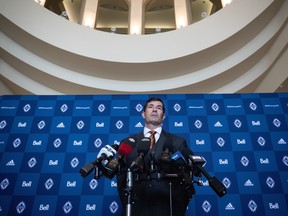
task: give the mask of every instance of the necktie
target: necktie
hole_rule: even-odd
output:
[[[150,149],[152,149],[154,147],[155,143],[155,137],[156,131],[149,131],[150,135],[150,137],[149,137],[151,141],[150,142]]]

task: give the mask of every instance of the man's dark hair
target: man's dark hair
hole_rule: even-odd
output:
[[[165,113],[165,106],[162,100],[163,99],[161,99],[157,97],[152,97],[148,99],[145,103],[144,108],[144,112],[146,110],[148,103],[150,103],[152,101],[158,101],[162,103],[163,109],[163,113]]]

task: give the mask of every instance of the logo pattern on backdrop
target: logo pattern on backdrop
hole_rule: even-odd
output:
[[[0,96],[0,215],[53,215],[57,214],[64,215],[120,215],[121,205],[117,193],[117,184],[115,179],[94,179],[92,174],[84,179],[78,174],[81,167],[88,162],[94,161],[100,149],[107,144],[113,145],[122,139],[143,129],[144,125],[141,115],[144,103],[150,95],[84,95],[80,96]],[[220,199],[209,186],[208,182],[204,177],[202,186],[196,186],[196,194],[188,206],[187,215],[270,215],[274,214],[287,215],[288,184],[288,93],[280,94],[191,94],[159,95],[165,102],[168,116],[165,120],[163,127],[170,132],[178,134],[186,138],[192,150],[205,158],[204,168],[223,182],[229,193]]]

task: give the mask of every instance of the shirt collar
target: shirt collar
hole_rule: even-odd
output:
[[[149,134],[148,137],[150,135],[149,132],[150,131],[152,131],[146,127],[144,127],[144,131],[142,132],[144,132],[144,136],[148,136],[146,135]],[[160,135],[162,131],[162,127],[159,127],[154,130],[154,132],[155,130],[157,134]]]

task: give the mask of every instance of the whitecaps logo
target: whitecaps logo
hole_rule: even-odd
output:
[[[242,156],[241,160],[240,160],[243,166],[247,167],[249,164],[249,160],[246,156]]]
[[[78,166],[79,162],[78,158],[74,157],[70,162],[70,164],[72,168],[76,168]]]
[[[287,167],[288,165],[288,156],[284,155],[286,156],[283,156],[282,161]]]
[[[30,111],[31,107],[30,104],[26,104],[23,108],[23,111],[26,112]]]
[[[239,119],[235,119],[234,123],[235,127],[240,128],[241,128],[242,124],[242,123]]]
[[[135,108],[137,112],[141,112],[143,108],[144,107],[140,104],[137,104]]]
[[[111,213],[115,214],[117,211],[119,207],[116,201],[114,201],[110,204],[109,208],[111,212]]]
[[[223,147],[225,144],[225,140],[221,137],[220,136],[217,140],[217,144],[221,147]]]
[[[95,147],[99,148],[102,144],[102,140],[99,138],[97,138],[94,142]]]
[[[257,205],[254,200],[250,200],[248,204],[249,209],[253,212],[255,212],[257,209]]]
[[[54,186],[54,183],[52,179],[50,177],[45,183],[45,187],[48,191],[49,190]]]
[[[217,103],[213,103],[211,107],[215,112],[219,110],[219,105]]]
[[[100,112],[104,112],[106,108],[104,104],[100,104],[98,107],[98,111]]]
[[[63,104],[60,108],[61,112],[64,113],[68,110],[68,105],[67,104]]]
[[[6,178],[3,180],[2,181],[0,184],[1,189],[4,190],[8,187],[10,183],[8,178]]]
[[[71,202],[69,201],[68,201],[64,204],[63,209],[64,213],[67,214],[71,211],[73,207]]]
[[[203,125],[201,121],[200,120],[196,120],[194,124],[196,128],[200,129],[202,126]]]
[[[207,213],[210,212],[212,206],[211,205],[207,200],[205,200],[202,205],[202,209]]]
[[[79,130],[83,129],[83,128],[85,125],[85,123],[81,120],[79,121],[78,122],[76,125]]]
[[[181,108],[180,104],[176,103],[173,108],[174,108],[175,111],[178,112],[182,109]]]
[[[26,205],[24,201],[22,201],[16,206],[16,210],[18,214],[22,214],[25,209],[26,209]]]
[[[266,143],[266,141],[261,135],[257,140],[258,144],[263,147]]]
[[[21,139],[20,138],[16,138],[13,142],[13,147],[16,148],[20,146],[21,144]]]
[[[254,111],[257,109],[257,105],[253,102],[252,101],[249,105],[250,109]]]
[[[229,178],[225,177],[222,182],[227,189],[230,188],[231,184],[231,182]]]
[[[33,157],[27,162],[29,167],[32,168],[37,164],[37,161],[35,157]]]
[[[57,148],[61,146],[62,142],[60,138],[58,138],[54,140],[53,144],[55,148]]]
[[[38,125],[37,125],[40,130],[42,130],[46,125],[45,120],[44,122],[43,120],[39,122]]]
[[[92,179],[89,184],[89,187],[93,190],[95,190],[96,189],[98,185],[98,181],[96,179]]]
[[[3,119],[0,123],[0,129],[4,129],[7,125],[7,122],[4,120]]]
[[[124,125],[122,121],[120,120],[118,120],[115,125],[117,129],[121,129]]]
[[[275,186],[275,182],[271,177],[267,177],[266,182],[266,183],[271,189]]]
[[[273,121],[273,124],[276,125],[274,126],[279,128],[281,125],[281,121],[279,119],[275,118]]]

